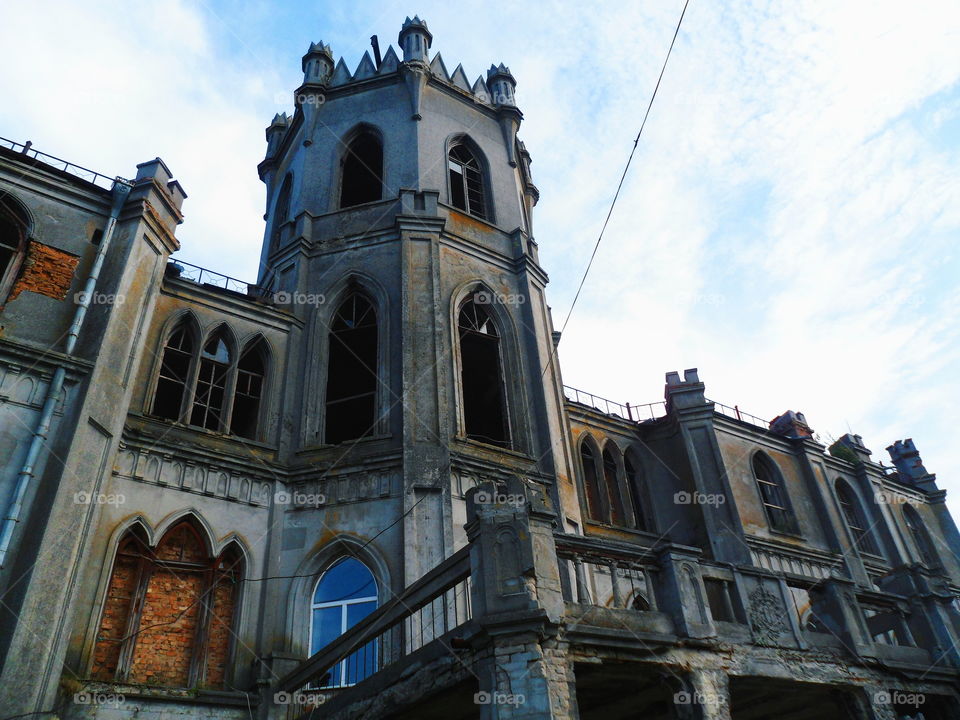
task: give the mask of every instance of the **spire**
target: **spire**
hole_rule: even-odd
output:
[[[310,84],[327,85],[332,74],[334,66],[332,51],[329,45],[326,45],[322,41],[316,43],[311,42],[309,49],[302,59],[302,69],[304,73],[304,84]]]
[[[415,16],[412,20],[407,16],[398,37],[398,42],[403,51],[403,62],[418,61],[428,63],[428,51],[432,42],[432,35],[429,31],[426,22]]]

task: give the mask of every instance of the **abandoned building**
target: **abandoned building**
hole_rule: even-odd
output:
[[[696,370],[666,373],[665,400],[645,405],[618,404],[563,385],[532,222],[537,198],[510,69],[498,63],[473,82],[430,52],[432,37],[425,21],[404,21],[395,51],[365,53],[353,72],[321,42],[309,46],[292,114],[273,118],[259,174],[267,189],[260,277],[246,284],[172,258],[186,193],[160,158],[141,163],[133,179],[110,178],[11,141],[0,149],[0,659],[0,718],[228,718],[265,720],[307,718],[627,718],[725,720],[943,720],[960,717],[960,538],[941,491],[909,439],[892,442],[886,466],[852,433],[826,448],[799,411],[764,420],[712,400]]]

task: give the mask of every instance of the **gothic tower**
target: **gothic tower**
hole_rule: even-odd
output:
[[[430,58],[432,36],[424,20],[406,19],[398,36],[401,57],[391,48],[375,60],[366,52],[352,74],[342,58],[335,65],[329,46],[313,42],[303,59],[304,82],[296,91],[294,116],[277,115],[267,130],[267,154],[258,171],[267,188],[267,213],[259,284],[298,318],[285,373],[282,453],[292,469],[294,492],[349,487],[365,502],[337,504],[291,519],[308,538],[283,555],[276,572],[296,570],[294,559],[309,555],[311,540],[335,534],[368,538],[399,517],[403,521],[376,541],[383,558],[370,558],[398,589],[411,583],[465,543],[465,492],[482,479],[521,475],[556,497],[557,476],[566,478],[561,386],[555,369],[551,319],[543,294],[547,279],[538,262],[530,218],[538,195],[530,174],[530,156],[516,135],[523,116],[515,102],[515,79],[502,63],[470,83],[461,65],[449,73],[439,53]],[[377,488],[358,491],[365,482]]]

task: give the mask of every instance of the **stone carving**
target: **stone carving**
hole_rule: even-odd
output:
[[[790,632],[784,608],[778,597],[761,586],[751,592],[748,599],[749,605],[748,613],[755,643],[768,646],[774,646],[779,644],[779,634]]]

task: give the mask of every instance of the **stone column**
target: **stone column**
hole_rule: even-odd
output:
[[[723,670],[705,669],[696,669],[684,674],[676,683],[671,683],[677,690],[674,694],[672,707],[674,720],[731,720],[730,703],[729,676]]]

